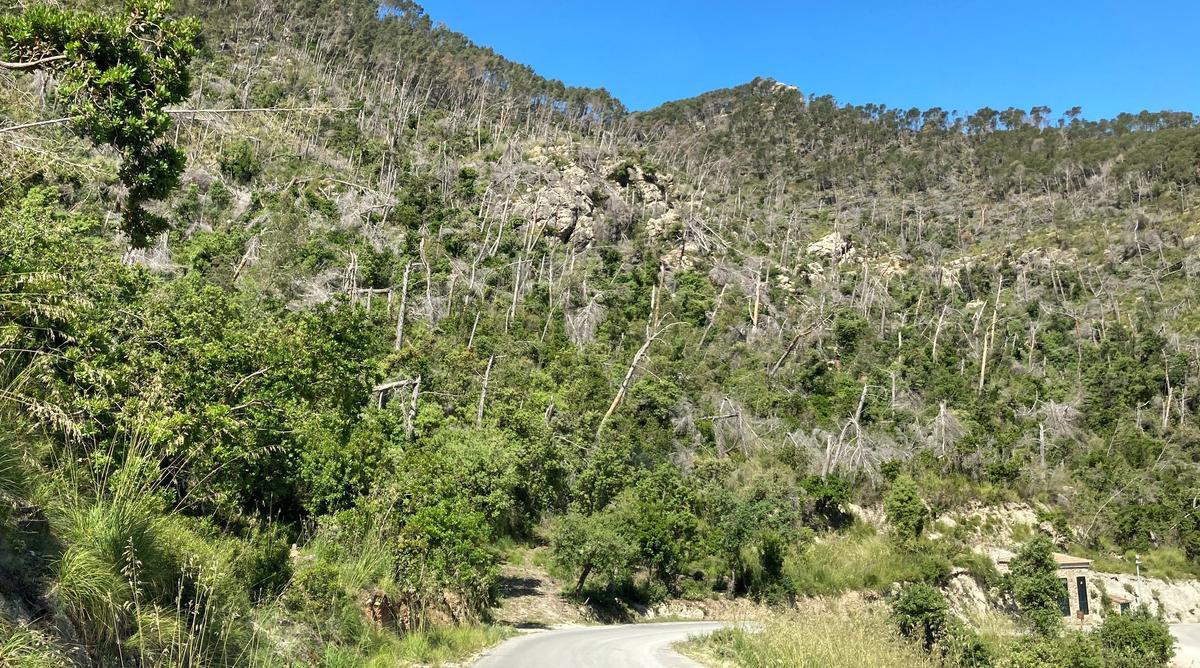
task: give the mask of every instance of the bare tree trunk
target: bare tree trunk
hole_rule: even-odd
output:
[[[419,255],[424,268],[426,283],[426,298],[430,321],[431,329],[436,325],[436,314],[432,298],[432,276],[431,267],[425,249],[425,240],[423,237],[419,246]]]
[[[1046,467],[1046,462],[1045,457],[1046,451],[1045,430],[1043,422],[1039,421],[1039,458],[1041,469],[1044,471]]]
[[[986,370],[990,347],[994,341],[998,312],[998,304],[1003,283],[1003,279],[1001,276],[997,289],[989,331],[985,335],[980,367],[980,373],[978,382],[977,393],[982,393],[985,381]]]
[[[482,426],[487,392],[490,374],[495,358],[493,353],[489,358],[483,379],[480,396],[478,404],[476,417],[477,427]]]
[[[653,332],[648,331],[646,340],[636,353],[608,409],[597,426],[596,436],[598,437],[606,421],[610,418],[626,395],[636,368],[646,355],[651,345],[659,336],[672,327],[681,323],[673,322]]]
[[[411,261],[406,264],[402,282],[402,293],[400,306],[397,320],[394,349],[399,350],[402,346],[403,342],[409,280],[412,263]]]
[[[411,439],[414,431],[414,422],[417,409],[422,377],[418,375],[413,386],[410,405],[406,417],[405,426],[407,439]]]
[[[715,301],[713,310],[709,315],[707,323],[698,347],[703,346],[714,323],[718,312],[722,304],[723,298],[729,285],[725,284],[722,288]]]
[[[933,360],[936,361],[937,357],[938,341],[943,324],[945,315],[946,315],[947,306],[944,305],[938,319],[933,338],[931,355]]]

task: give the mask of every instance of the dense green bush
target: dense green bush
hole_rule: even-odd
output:
[[[939,591],[924,583],[916,583],[904,587],[891,602],[891,618],[902,634],[922,643],[924,649],[928,652],[947,635],[950,619],[949,607],[944,597]]]
[[[884,510],[896,537],[902,543],[909,544],[920,538],[929,517],[929,511],[920,495],[920,491],[915,481],[909,475],[900,475],[893,481],[884,499]]]
[[[1139,666],[1150,668],[1162,668],[1169,665],[1175,653],[1175,640],[1164,620],[1153,615],[1144,607],[1127,614],[1110,614],[1094,633],[1107,666],[1115,668],[1132,668]]]
[[[1026,623],[1039,635],[1054,636],[1061,628],[1062,614],[1058,603],[1064,594],[1063,587],[1056,574],[1057,566],[1053,556],[1053,545],[1045,535],[1038,535],[1025,544],[1010,563],[1010,570],[1006,577],[1006,587],[1013,597]]]
[[[637,554],[636,547],[625,534],[622,519],[615,512],[604,512],[592,515],[573,513],[566,515],[559,520],[552,535],[551,550],[555,565],[574,580],[573,594],[579,597],[583,594],[589,577],[596,576],[602,578],[610,594],[614,591],[615,586],[631,577]]]
[[[262,166],[254,145],[245,140],[237,140],[227,145],[222,151],[218,158],[218,164],[222,174],[240,183],[248,183],[261,172]]]
[[[255,532],[245,544],[235,562],[235,569],[239,578],[254,599],[259,602],[277,597],[282,594],[291,579],[292,569],[290,543],[282,528],[276,525]]]

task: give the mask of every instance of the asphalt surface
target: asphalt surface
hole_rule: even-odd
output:
[[[706,634],[725,626],[723,622],[680,622],[572,628],[531,633],[507,641],[487,652],[474,664],[476,668],[558,668],[699,668],[699,664],[673,651],[671,646],[690,637]]]
[[[1200,668],[1200,624],[1178,624],[1170,626],[1171,630],[1177,641],[1176,655],[1172,665],[1178,668]]]

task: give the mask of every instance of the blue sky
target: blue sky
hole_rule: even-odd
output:
[[[845,102],[970,111],[986,105],[998,108],[1050,105],[1055,115],[1076,104],[1088,118],[1107,117],[1121,111],[1173,109],[1200,112],[1200,0],[1071,0],[988,2],[973,0],[847,0],[745,1],[681,0],[586,2],[559,0],[419,0],[433,19],[508,57],[571,85],[605,87],[634,111],[765,76],[798,86],[804,93],[831,94]]]

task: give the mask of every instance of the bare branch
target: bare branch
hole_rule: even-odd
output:
[[[75,119],[72,117],[64,117],[62,118],[53,119],[20,125],[0,128],[0,134],[27,129],[31,129],[37,127],[64,124]]]
[[[57,55],[30,62],[10,62],[0,61],[0,68],[16,71],[24,71],[35,70],[51,63],[67,59],[67,55]]]

